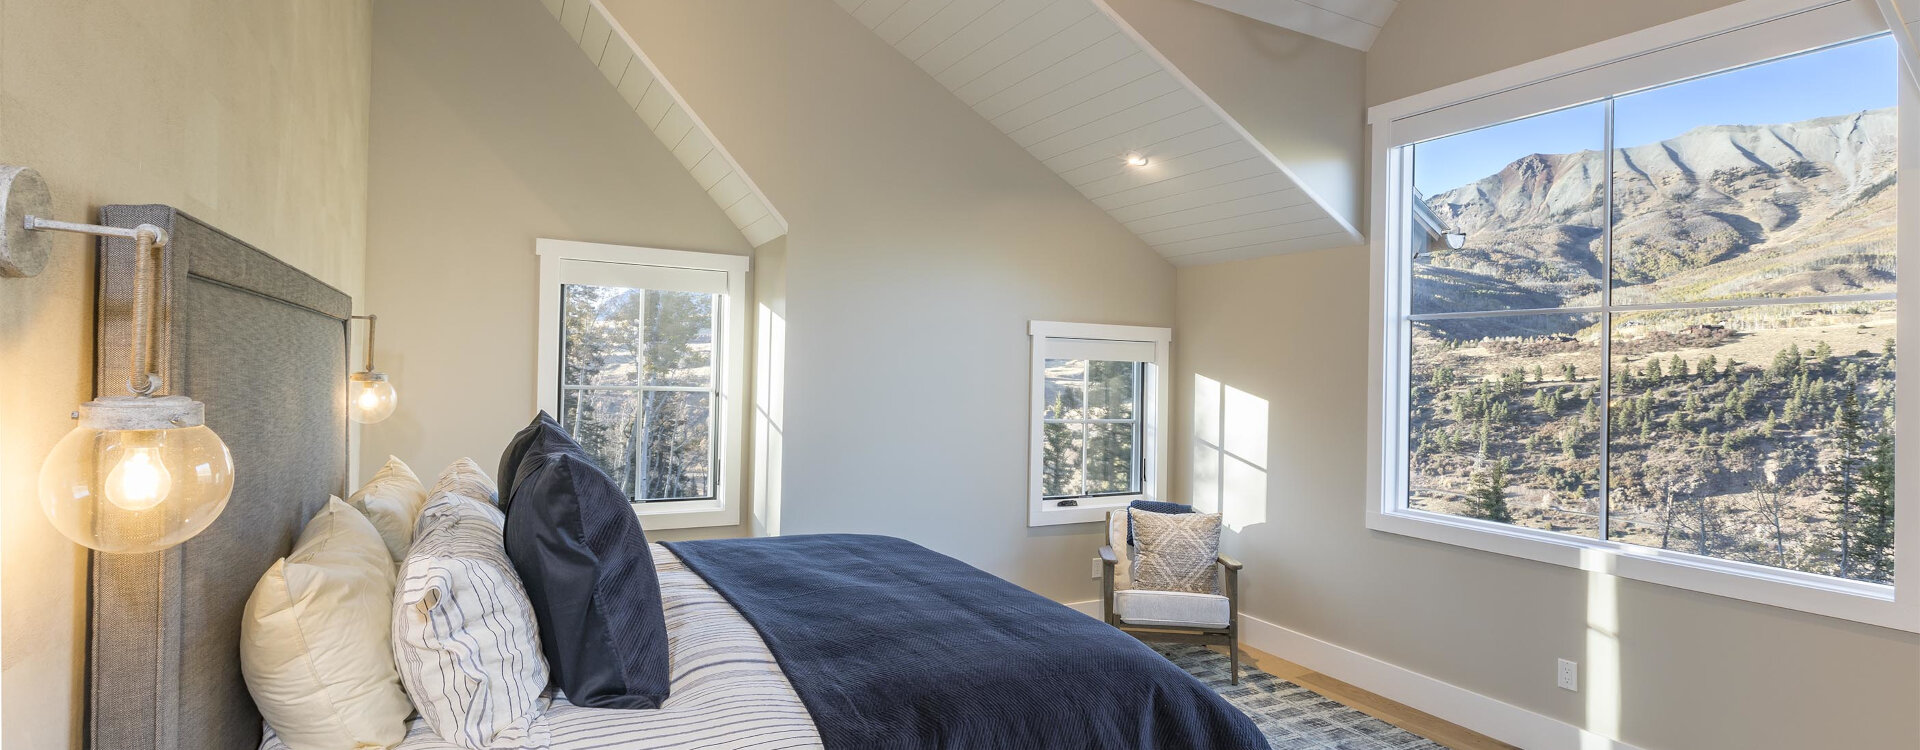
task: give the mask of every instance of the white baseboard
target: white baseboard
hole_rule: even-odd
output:
[[[1585,729],[1451,684],[1242,613],[1242,642],[1249,646],[1499,740],[1527,750],[1642,750],[1635,746],[1590,732]],[[1094,617],[1100,617],[1101,601],[1070,602],[1066,606]]]

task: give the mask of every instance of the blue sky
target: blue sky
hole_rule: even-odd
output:
[[[1897,100],[1898,73],[1897,48],[1891,36],[1883,35],[1842,46],[1620,97],[1615,100],[1615,135],[1618,148],[1657,142],[1705,125],[1782,123],[1893,106]],[[1535,153],[1567,153],[1604,147],[1604,104],[1598,102],[1425,142],[1415,146],[1415,186],[1425,195],[1431,196],[1494,174],[1516,159]]]

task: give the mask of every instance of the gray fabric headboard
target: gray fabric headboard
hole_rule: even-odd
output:
[[[238,650],[241,611],[258,577],[289,550],[302,525],[334,494],[343,495],[347,469],[346,385],[349,296],[169,206],[105,206],[101,222],[121,228],[153,223],[172,236],[163,256],[155,346],[163,393],[186,395],[206,403],[206,424],[222,437],[234,457],[235,486],[227,508],[209,529],[175,548],[151,555],[90,555],[86,722],[87,747],[97,750],[243,750],[259,746],[261,722],[240,673]],[[100,246],[95,392],[111,396],[125,393],[134,254],[133,240],[108,238]]]

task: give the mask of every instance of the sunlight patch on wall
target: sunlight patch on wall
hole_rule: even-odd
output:
[[[1265,522],[1268,496],[1267,458],[1270,408],[1266,400],[1199,374],[1194,375],[1192,503],[1201,511],[1221,513],[1224,527],[1235,532]]]
[[[1601,569],[1607,566],[1596,558],[1603,557],[1598,550],[1583,550],[1582,556],[1596,559],[1583,561],[1587,579],[1587,621],[1585,651],[1582,666],[1581,688],[1585,696],[1585,718],[1581,740],[1581,750],[1599,750],[1615,746],[1611,739],[1619,734],[1622,703],[1617,578]]]
[[[780,533],[781,505],[781,474],[783,447],[784,403],[784,380],[786,345],[786,321],[763,303],[757,306],[755,392],[753,407],[753,497],[751,515],[751,533],[755,536],[774,536]]]

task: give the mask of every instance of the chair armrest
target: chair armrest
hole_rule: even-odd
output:
[[[1220,553],[1217,557],[1217,563],[1227,569],[1236,571],[1242,569],[1242,563],[1227,555]]]
[[[1102,545],[1099,549],[1100,558],[1105,566],[1113,566],[1117,564],[1117,558],[1115,550],[1109,545]]]

